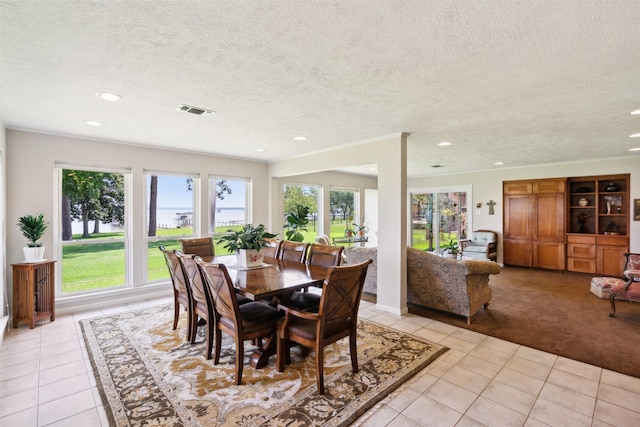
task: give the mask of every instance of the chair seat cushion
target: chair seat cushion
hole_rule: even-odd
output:
[[[301,310],[314,310],[317,312],[321,299],[321,295],[316,294],[311,292],[294,292],[290,297],[289,303],[291,307]]]
[[[622,284],[618,284],[611,287],[610,292],[611,295],[615,295],[617,299],[623,299],[631,301],[640,302],[640,285],[633,281],[630,286],[625,290],[624,287],[625,283],[623,282]]]
[[[294,318],[289,324],[289,328],[290,333],[304,338],[310,340],[314,340],[316,337],[316,328],[317,322],[305,319]],[[344,322],[329,324],[325,324],[324,331],[324,336],[327,337],[331,336],[341,331],[348,330],[350,321],[346,320]]]
[[[611,277],[593,277],[591,281],[591,287],[589,291],[600,298],[607,299],[610,297],[610,290],[612,286],[623,285],[627,282],[619,278]]]
[[[478,246],[470,245],[469,246],[465,246],[463,252],[465,253],[469,252],[480,253],[486,253],[487,249],[486,245],[482,246]]]
[[[257,330],[264,329],[265,325],[271,323],[275,324],[278,319],[284,314],[268,304],[252,301],[239,306],[240,312],[245,330],[245,333],[250,333]],[[231,318],[221,317],[219,322],[221,323],[230,329],[235,329],[234,321]]]

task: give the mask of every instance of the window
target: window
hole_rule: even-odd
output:
[[[329,237],[330,243],[335,238],[340,238],[344,237],[347,230],[353,230],[355,223],[360,225],[359,200],[359,193],[357,189],[337,187],[331,187],[329,202],[330,227]]]
[[[468,235],[468,216],[467,191],[446,191],[432,192],[427,191],[411,193],[411,205],[412,224],[411,247],[432,251],[438,251],[452,241],[455,243],[464,238]]]
[[[196,203],[199,185],[199,179],[196,175],[180,174],[170,174],[165,172],[145,171],[146,183],[146,212],[147,258],[147,282],[153,282],[170,278],[163,254],[159,251],[159,247],[164,246],[167,250],[180,249],[180,238],[194,237],[194,230],[198,223]]]
[[[283,224],[286,224],[286,216],[291,212],[296,212],[296,206],[300,204],[307,207],[309,210],[308,218],[309,222],[306,228],[307,231],[301,231],[304,237],[304,242],[314,242],[318,233],[319,221],[318,214],[322,191],[321,187],[309,185],[284,184],[284,213]]]
[[[216,177],[210,177],[208,186],[209,190],[209,229],[211,234],[215,237],[225,232],[230,229],[239,230],[244,224],[251,223],[251,208],[250,204],[251,196],[251,180],[242,178]],[[215,249],[216,253],[221,255],[229,252],[220,245],[216,245]]]
[[[58,241],[61,264],[60,295],[87,293],[108,289],[129,286],[127,256],[129,239],[125,219],[125,214],[130,177],[129,171],[102,170],[91,168],[84,169],[76,168],[72,169],[57,165],[60,187],[59,235]]]

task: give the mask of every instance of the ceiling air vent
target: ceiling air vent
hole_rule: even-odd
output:
[[[180,111],[186,112],[197,115],[210,114],[215,114],[215,112],[211,110],[209,110],[202,108],[182,104],[178,106],[177,110]]]
[[[440,168],[444,167],[443,165],[435,164],[433,165],[432,165],[429,167],[436,168]]]

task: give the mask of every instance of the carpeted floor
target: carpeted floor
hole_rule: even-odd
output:
[[[255,425],[320,426],[346,426],[405,381],[437,358],[446,348],[364,320],[358,322],[358,351],[359,373],[352,374],[347,338],[325,348],[325,396],[318,396],[315,381],[315,360],[313,352],[305,359],[297,348],[292,349],[292,363],[280,374],[275,367],[275,356],[271,358],[268,366],[262,369],[254,369],[247,363],[253,347],[246,345],[244,372],[241,386],[236,386],[233,379],[235,371],[235,342],[224,334],[221,358],[218,365],[204,358],[204,328],[200,327],[198,342],[192,345],[185,341],[186,314],[181,315],[178,331],[171,331],[173,306],[165,305],[80,321],[98,385],[112,426],[143,425],[172,426],[251,426]]]
[[[610,304],[608,300],[599,298],[589,292],[592,275],[548,271],[505,266],[499,275],[492,275],[490,280],[493,296],[488,310],[482,310],[472,317],[472,325],[467,325],[464,318],[451,314],[421,308],[414,306],[409,307],[410,312],[423,315],[450,324],[538,349],[640,378],[640,304],[629,302],[616,302],[617,312],[614,318],[609,318]]]

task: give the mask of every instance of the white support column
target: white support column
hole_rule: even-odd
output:
[[[406,171],[407,157],[407,133],[403,133],[398,137],[376,143],[378,159],[378,209],[379,227],[377,260],[378,268],[377,297],[377,308],[398,315],[407,314],[407,265],[406,261],[407,233],[407,175]]]

